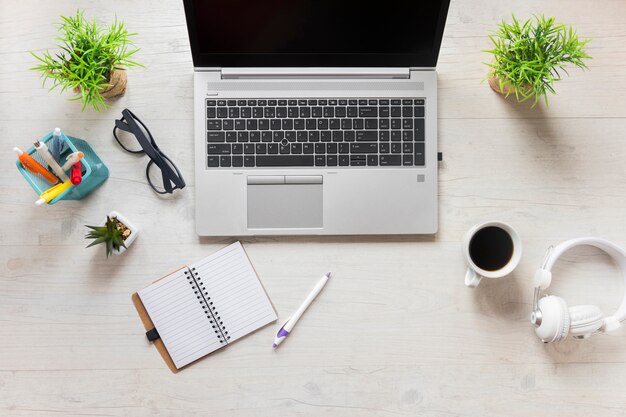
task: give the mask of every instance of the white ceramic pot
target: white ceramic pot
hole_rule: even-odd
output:
[[[131,232],[130,236],[124,241],[125,247],[120,247],[119,250],[113,250],[113,254],[118,255],[122,253],[134,242],[137,237],[139,229],[133,224],[125,217],[116,211],[112,211],[107,215],[111,218],[115,217],[128,228]],[[102,223],[106,223],[106,220]]]

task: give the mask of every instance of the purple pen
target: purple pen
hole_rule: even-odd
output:
[[[327,272],[316,285],[298,309],[283,325],[278,332],[274,340],[273,347],[275,350],[291,332],[293,328],[304,312],[309,306],[325,286],[331,276],[331,272]]]

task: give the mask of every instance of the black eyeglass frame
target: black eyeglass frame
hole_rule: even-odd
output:
[[[113,129],[113,135],[117,142],[125,151],[135,154],[145,154],[151,159],[146,168],[146,176],[149,184],[154,191],[159,194],[170,194],[177,189],[183,189],[186,185],[181,173],[169,157],[162,152],[156,143],[150,131],[142,121],[128,109],[122,110],[122,119],[115,119],[115,126]],[[133,134],[142,149],[140,150],[133,150],[128,148],[121,142],[116,133],[117,129]],[[161,171],[163,179],[163,185],[164,191],[159,190],[153,183],[150,178],[149,172],[150,168],[154,163]],[[139,126],[140,124],[146,132],[150,139],[147,138]]]

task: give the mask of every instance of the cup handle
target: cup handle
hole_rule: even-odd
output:
[[[469,268],[468,268],[465,275],[465,284],[467,287],[474,288],[477,286],[482,278],[482,276],[476,273],[473,269]]]

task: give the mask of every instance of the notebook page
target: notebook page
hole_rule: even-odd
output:
[[[234,341],[276,320],[277,316],[241,244],[237,242],[202,260],[190,265],[190,269],[199,277],[212,301],[217,315],[225,328],[224,333],[229,343]]]
[[[176,367],[180,368],[218,349],[223,346],[215,332],[192,287],[195,283],[188,283],[187,268],[183,268],[143,289],[138,294],[167,349]]]

